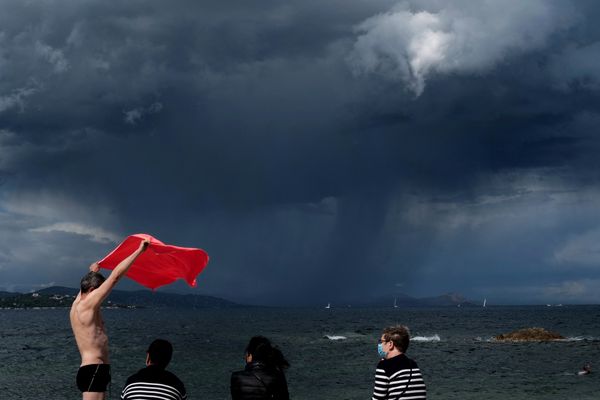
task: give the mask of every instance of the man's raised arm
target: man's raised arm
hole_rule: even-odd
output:
[[[138,256],[146,250],[150,242],[150,239],[144,239],[140,244],[139,248],[135,250],[132,254],[119,263],[112,271],[106,280],[102,284],[102,285],[90,293],[88,297],[98,306],[106,299],[116,284],[127,272]],[[97,271],[99,267],[97,263],[95,263],[90,266],[90,270]]]

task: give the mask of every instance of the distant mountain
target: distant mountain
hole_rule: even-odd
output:
[[[75,296],[79,293],[79,289],[72,288],[59,286],[53,286],[44,289],[38,290],[37,293],[47,295],[60,295]]]
[[[435,297],[431,297],[419,299],[419,301],[422,305],[438,307],[449,306],[475,306],[476,304],[470,301],[463,296],[459,294],[455,293],[450,293]]]
[[[164,308],[174,307],[179,308],[228,308],[241,306],[231,301],[215,297],[189,294],[185,295],[160,292],[153,292],[148,290],[128,291],[113,290],[106,301],[105,306],[123,307]],[[77,289],[57,286],[43,289],[36,292],[24,294],[18,293],[10,293],[6,296],[0,296],[0,307],[28,308],[33,307],[69,307],[79,290]]]

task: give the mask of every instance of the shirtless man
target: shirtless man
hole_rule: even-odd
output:
[[[70,313],[70,321],[75,338],[82,360],[77,376],[77,385],[83,395],[83,400],[103,400],[110,380],[110,369],[108,345],[108,340],[100,310],[102,302],[106,299],[119,280],[124,276],[135,260],[148,246],[149,240],[145,239],[140,245],[138,249],[116,266],[106,280],[98,271],[99,267],[97,263],[90,265],[90,272],[81,279],[81,290],[72,305]]]

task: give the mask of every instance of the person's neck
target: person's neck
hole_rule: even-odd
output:
[[[390,359],[398,356],[404,354],[398,350],[395,349],[387,353],[386,359]]]

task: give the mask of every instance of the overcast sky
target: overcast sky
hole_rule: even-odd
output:
[[[0,290],[27,291],[51,285],[76,286],[90,263],[103,257],[129,234],[146,232],[167,243],[205,249],[212,258],[193,293],[214,295],[237,301],[258,304],[302,304],[369,299],[403,293],[419,297],[453,292],[494,303],[600,303],[600,24],[600,5],[596,1],[508,0],[489,1],[277,0],[255,2],[214,0],[105,2],[93,0],[34,1],[8,0],[0,2]],[[165,289],[188,290],[182,283]],[[130,282],[121,288],[140,288]]]

